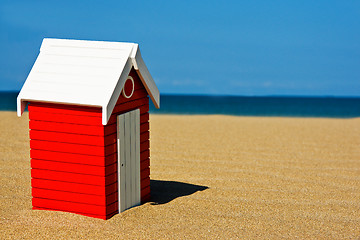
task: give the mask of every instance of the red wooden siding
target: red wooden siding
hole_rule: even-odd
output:
[[[28,107],[29,113],[30,143],[33,207],[35,209],[42,209],[66,211],[104,219],[108,219],[118,212],[117,173],[117,139],[116,127],[117,115],[139,108],[140,112],[140,149],[141,201],[146,203],[150,198],[150,184],[149,119],[149,101],[147,93],[135,71],[132,69],[130,75],[134,78],[135,90],[133,95],[129,100],[120,95],[107,126],[102,126],[101,108],[35,102],[31,102]]]
[[[117,183],[110,184],[106,186],[95,185],[84,184],[68,182],[63,182],[44,179],[42,179],[32,178],[32,187],[35,188],[48,189],[51,185],[51,189],[61,191],[89,194],[102,196],[106,195],[107,192],[117,192]]]

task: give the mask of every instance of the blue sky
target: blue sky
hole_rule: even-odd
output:
[[[44,1],[2,1],[0,3],[0,90],[20,90],[39,52],[43,37],[136,42],[140,44],[143,57],[158,86],[161,93],[228,95],[294,95],[317,96],[360,96],[360,1],[183,1]]]

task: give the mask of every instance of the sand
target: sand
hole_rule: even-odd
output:
[[[48,238],[115,239],[119,238],[136,239],[274,239],[282,238],[319,239],[360,239],[360,119],[269,118],[255,117],[201,116],[151,115],[151,168],[152,202],[130,209],[106,221],[69,213],[31,210],[31,195],[28,132],[28,114],[19,119],[14,112],[0,112],[0,184],[0,239],[37,239]]]

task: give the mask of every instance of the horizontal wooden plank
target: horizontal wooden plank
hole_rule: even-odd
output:
[[[104,186],[108,185],[117,181],[117,174],[115,173],[104,177],[93,175],[84,174],[80,174],[64,172],[55,171],[39,169],[31,169],[31,177],[33,178],[51,180],[55,181],[59,181],[75,183],[80,183],[84,184],[100,186]]]
[[[117,155],[116,153],[103,157],[105,156],[96,156],[79,154],[67,153],[56,152],[43,150],[31,149],[30,152],[30,157],[36,159],[47,160],[51,160],[61,162],[74,163],[91,165],[98,166],[105,166],[110,165],[116,162],[117,160]]]
[[[135,103],[130,102],[125,104],[120,105],[115,107],[111,117],[110,118],[108,122],[108,124],[111,124],[116,123],[117,119],[118,114],[119,115],[133,110],[140,109],[140,115],[148,113],[149,109],[148,103],[148,98],[145,99],[141,99],[133,101],[134,102],[138,102],[143,105],[139,105]],[[143,120],[146,120],[146,117],[143,117]],[[143,102],[147,102],[146,104],[143,104]]]
[[[145,123],[149,121],[149,112],[144,112],[144,113],[140,115],[140,124]],[[113,124],[117,122],[117,118],[118,114],[114,113],[113,113],[108,122],[108,126],[109,124]],[[141,106],[139,107],[143,107],[143,111],[145,109],[146,111],[146,106]]]
[[[150,193],[142,197],[141,198],[141,203],[143,204],[150,201],[151,200],[151,196]]]
[[[50,151],[61,152],[70,153],[81,154],[99,156],[107,156],[116,152],[117,148],[116,144],[112,144],[104,147],[88,145],[78,144],[66,143],[56,142],[44,141],[36,140],[32,139],[31,141],[30,139],[30,148],[33,149],[37,149]]]
[[[147,149],[149,149],[150,144],[148,140],[143,142],[140,144],[140,152],[145,151]]]
[[[114,111],[113,109],[113,114],[117,114],[116,113],[125,111],[127,112],[140,107],[149,103],[148,98],[149,97],[145,96],[144,97],[130,101],[128,101],[120,103],[118,102],[115,106]]]
[[[140,107],[139,110],[140,108],[140,113],[141,115],[145,113],[149,112],[149,100],[147,97],[147,104],[140,106]]]
[[[149,131],[149,122],[147,122],[140,125],[140,132],[141,134],[147,131]]]
[[[113,213],[105,215],[100,215],[84,213],[81,213],[73,211],[65,211],[68,212],[73,213],[85,216],[101,219],[105,220],[109,219],[113,216],[117,214],[118,214],[118,210],[117,210],[113,212]],[[32,209],[34,210],[38,210],[55,211],[62,211],[60,210],[50,209],[42,207],[34,207],[33,205]]]
[[[140,170],[143,170],[150,167],[150,159],[148,158],[146,159],[141,161],[140,164]]]
[[[89,145],[100,146],[104,146],[117,143],[116,142],[116,133],[104,137],[100,136],[96,136],[80,134],[65,133],[34,130],[30,130],[29,133],[30,139],[39,140],[58,142],[69,143],[73,143]]]
[[[32,200],[32,205],[35,207],[52,209],[54,210],[67,211],[79,213],[85,213],[99,215],[106,215],[112,213],[117,210],[117,202],[110,204],[107,206],[100,206],[96,205],[79,203],[63,201],[41,198],[33,197]]]
[[[150,168],[144,168],[146,169],[142,169],[140,173],[140,179],[142,179],[149,178],[150,174]]]
[[[117,172],[117,164],[115,163],[111,164],[113,165],[103,166],[96,166],[80,164],[67,163],[54,161],[50,161],[35,159],[31,159],[31,168],[36,169],[40,169],[58,171],[65,172],[82,174],[86,174],[100,176],[104,177]]]
[[[71,114],[67,114],[62,111],[57,112],[53,111],[49,112],[45,110],[46,111],[39,111],[39,109],[35,107],[35,109],[30,108],[29,113],[29,119],[34,120],[51,122],[64,123],[71,123],[76,124],[87,125],[102,126],[102,119],[101,115],[99,116],[91,116],[81,115]],[[134,106],[138,107],[142,106],[144,101],[140,99],[147,97],[145,89],[141,90],[135,91],[133,97],[130,99],[123,100],[123,103],[121,103],[123,109],[129,109],[134,108]],[[116,122],[116,117],[113,117],[109,120],[108,125]],[[135,101],[139,99],[141,101]]]
[[[29,118],[30,120],[41,121],[51,122],[76,124],[83,125],[98,126],[102,127],[102,118],[100,117],[84,116],[70,115],[62,114],[58,114],[42,112],[29,112]],[[146,112],[145,113],[141,115],[140,122],[140,123],[144,123],[149,121],[149,114],[150,113]],[[116,118],[117,114],[114,114],[109,120],[107,125],[110,125],[116,123]],[[146,109],[145,105],[142,109]]]
[[[89,194],[101,196],[106,196],[115,192],[117,192],[117,182],[115,182],[104,187],[105,186],[100,186],[85,184],[75,183],[56,181],[52,180],[42,179],[32,178],[31,181],[32,188],[37,188],[53,190],[70,192],[77,193]]]
[[[101,196],[89,194],[78,193],[68,192],[53,190],[37,188],[32,188],[32,196],[38,198],[43,198],[56,200],[80,203],[97,205],[102,206],[106,206],[112,203],[117,202],[118,196],[117,192],[115,192],[107,196],[103,195]]]
[[[137,88],[139,89],[134,89],[133,96],[132,94],[131,98],[126,98],[121,94],[118,99],[116,103],[116,105],[124,104],[130,101],[132,101],[143,98],[147,98],[148,96],[147,92],[146,92],[145,88]]]
[[[150,186],[150,177],[146,178],[145,178],[141,180],[141,189],[143,189],[149,186]]]
[[[141,189],[141,198],[142,200],[144,196],[145,198],[145,196],[150,194],[150,185],[147,186]]]
[[[149,120],[149,112],[146,112],[140,115],[140,124],[143,123],[150,121]]]
[[[98,126],[84,125],[76,124],[62,123],[50,122],[34,120],[30,120],[29,123],[29,128],[33,130],[37,130],[55,132],[81,134],[99,136],[106,136],[111,134],[116,133],[116,124],[114,124],[103,126]]]
[[[29,119],[32,120],[46,121],[50,122],[69,123],[80,124],[85,125],[89,125],[102,126],[102,118],[98,116],[84,116],[74,115],[60,114],[44,112],[30,111],[29,112]]]
[[[97,166],[105,166],[113,164],[117,161],[117,154],[115,153],[111,155],[104,157],[87,155],[77,154],[65,153],[55,152],[42,150],[30,149],[30,157],[36,159],[44,160],[48,160],[60,162],[74,163],[90,165]],[[140,156],[141,162],[141,169],[144,165],[149,165],[149,158],[150,154],[149,149],[145,149],[147,150],[141,152]],[[143,163],[144,160],[147,163]]]
[[[101,137],[105,137],[104,144],[110,143],[116,143],[116,140],[114,139],[116,132],[116,124],[108,125],[104,127],[90,126],[63,123],[59,123],[38,121],[31,120],[29,123],[30,129],[30,138],[36,140],[56,140],[60,142],[70,142],[79,143],[84,140],[84,144],[89,143],[94,139],[94,144],[90,145],[95,145],[101,144]],[[149,122],[144,122],[146,123],[141,124],[140,129],[142,139],[149,137]],[[143,137],[143,133],[146,134]]]
[[[37,149],[30,149],[30,158],[35,159],[50,161],[54,161],[67,163],[80,164],[84,164],[94,166],[107,166],[116,163],[117,159],[117,153],[114,153],[107,156],[100,156],[80,154],[70,153],[59,152]],[[149,149],[147,144],[143,144],[142,148],[145,148],[140,154],[141,166],[142,169],[144,165],[143,161],[148,161],[145,163],[149,165],[149,160],[150,154]]]
[[[40,51],[40,55],[41,59],[44,59],[39,66],[37,66],[36,70],[48,69],[49,72],[57,74],[59,73],[63,74],[79,76],[84,82],[93,75],[97,76],[97,80],[88,80],[89,84],[93,84],[106,76],[111,72],[111,76],[117,76],[123,68],[124,62],[127,59],[132,48],[132,44],[122,43],[88,42],[90,43],[73,40],[50,39],[44,38]],[[49,60],[49,56],[64,56],[64,58],[56,58],[57,61]],[[103,86],[108,86],[109,83],[105,81]],[[103,60],[102,64],[98,59]],[[75,83],[79,83],[78,79]],[[81,91],[81,87],[77,90]],[[59,67],[58,65],[65,65]]]
[[[71,115],[101,117],[102,115],[102,111],[101,107],[91,107],[75,105],[57,104],[52,103],[36,102],[30,102],[28,106],[28,108],[29,112],[33,111],[40,112],[52,113],[61,114],[66,114]]]
[[[150,135],[149,131],[146,131],[140,134],[140,142],[148,141],[149,139],[149,135]]]
[[[128,102],[123,104],[116,105],[113,110],[113,112],[112,114],[118,115],[129,111],[134,110],[138,108],[140,109],[140,114],[142,114],[148,112],[149,103],[149,99],[147,97],[136,100]]]
[[[149,131],[145,131],[145,132],[140,133],[140,144],[142,143],[149,142],[149,137],[150,133]]]
[[[149,158],[150,156],[150,151],[151,150],[147,149],[146,150],[141,152],[140,155],[140,160],[141,162],[144,161],[144,160]]]

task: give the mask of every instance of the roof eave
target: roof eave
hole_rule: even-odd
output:
[[[112,114],[114,108],[123,88],[127,78],[133,66],[132,60],[129,57],[125,65],[117,83],[111,96],[109,101],[105,102],[107,103],[102,106],[102,124],[105,125],[107,124]]]
[[[155,107],[159,109],[160,107],[160,94],[158,89],[152,77],[143,60],[140,51],[138,44],[134,44],[133,50],[132,51],[130,55],[134,68],[138,74],[145,88],[154,104]]]

